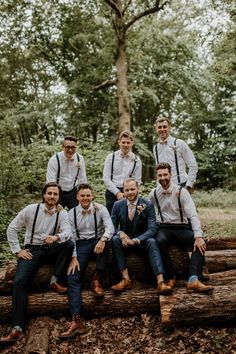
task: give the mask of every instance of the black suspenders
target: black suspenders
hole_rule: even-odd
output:
[[[181,184],[180,177],[179,167],[177,153],[177,143],[176,145],[177,140],[175,137],[174,144],[174,153],[176,169],[177,175],[178,185],[180,185]],[[155,149],[156,161],[158,165],[159,163],[158,150],[157,146],[159,145],[157,143],[155,146]]]
[[[60,172],[60,163],[58,153],[56,153],[56,157],[58,165],[57,177],[56,180],[57,184],[59,184]],[[75,187],[79,172],[80,167],[79,166],[78,164],[78,168],[74,182],[73,187]],[[76,154],[77,156],[78,163],[80,162],[80,158],[78,153]]]
[[[157,196],[156,191],[156,189],[154,189],[154,195],[157,206],[160,216],[162,222],[164,222],[164,221],[160,207]]]
[[[111,172],[111,181],[113,180],[114,164],[115,156],[115,152],[113,152],[112,157]],[[131,178],[133,174],[137,163],[137,158],[135,154],[135,156],[133,168],[130,174],[129,173],[129,178]]]
[[[74,218],[74,224],[76,232],[76,234],[79,240],[79,237],[80,239],[78,228],[77,222],[76,207],[73,208]],[[95,239],[99,238],[98,237],[98,233],[97,220],[96,210],[94,207],[94,216],[95,232]]]
[[[33,239],[35,228],[36,223],[39,210],[40,204],[42,203],[38,203],[38,205],[37,205],[35,214],[32,227],[31,236],[30,244],[34,243],[33,242]],[[59,215],[60,211],[58,211],[56,216],[56,220],[55,225],[53,231],[53,233],[51,234],[55,235],[57,228]]]
[[[180,195],[182,188],[183,187],[180,187],[179,192],[179,194],[177,198],[178,200],[179,209],[180,215],[181,223],[183,223],[183,212],[181,203],[180,199]],[[156,191],[156,189],[154,189],[154,196],[157,206],[159,213],[162,223],[164,222],[163,216],[161,211],[157,196]]]
[[[180,178],[179,168],[177,154],[177,147],[176,143],[177,139],[175,139],[174,144],[174,153],[175,159],[176,169],[177,175],[178,185],[182,184],[181,183]]]

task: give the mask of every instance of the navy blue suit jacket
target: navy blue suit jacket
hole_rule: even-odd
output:
[[[145,199],[140,197],[138,200],[137,205],[138,206],[143,205],[144,207],[143,211],[140,214],[137,207],[135,213],[133,221],[133,233],[131,238],[136,238],[140,240],[140,242],[152,237],[156,237],[157,230],[155,210],[153,204],[149,201]],[[127,199],[123,199],[115,202],[112,211],[111,216],[116,232],[122,231],[126,233],[126,226],[128,215]]]

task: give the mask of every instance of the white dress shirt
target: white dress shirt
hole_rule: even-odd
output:
[[[21,249],[20,244],[18,236],[18,232],[24,227],[26,228],[24,239],[24,245],[31,243],[31,234],[36,211],[37,205],[39,204],[30,204],[20,211],[16,217],[12,220],[7,229],[7,239],[9,243],[12,253],[18,253]],[[41,203],[39,209],[36,221],[33,238],[32,245],[42,245],[45,239],[48,235],[52,235],[56,222],[56,208],[54,214],[49,214],[46,207],[44,203]],[[59,214],[56,235],[59,236],[59,242],[64,242],[70,239],[72,235],[67,212],[63,208]]]
[[[179,167],[180,181],[182,183],[186,182],[186,186],[192,187],[196,179],[198,168],[196,160],[193,153],[186,142],[180,139],[176,139],[176,148],[178,164]],[[175,138],[171,136],[169,136],[166,141],[166,143],[157,143],[158,158],[157,162],[155,146],[153,148],[153,152],[156,164],[162,162],[169,163],[171,167],[172,182],[178,184],[176,165],[175,158],[175,151],[174,153],[175,148],[174,144]],[[188,168],[188,172],[187,174],[186,168]]]
[[[79,239],[77,235],[74,219],[74,209],[69,210],[69,219],[72,231],[73,239],[74,242],[78,240],[87,240],[96,238],[95,227],[95,223],[94,214],[96,211],[97,225],[97,233],[98,239],[105,235],[109,239],[111,239],[114,233],[114,226],[108,211],[106,207],[100,204],[96,203],[91,203],[88,209],[86,210],[81,207],[81,205],[78,205],[75,210],[76,210],[77,229],[78,229]],[[77,255],[76,254],[76,249],[74,249],[73,256]],[[86,212],[89,211],[89,213]]]
[[[140,158],[133,153],[134,152],[129,152],[126,157],[122,157],[124,156],[121,150],[116,150],[115,155],[113,169],[113,177],[111,180],[112,163],[113,153],[110,153],[106,158],[103,171],[103,180],[106,187],[109,191],[115,195],[119,192],[119,188],[123,188],[123,183],[125,179],[129,178],[134,166],[135,156],[137,161],[135,168],[131,177],[135,178],[139,185],[141,184],[142,168],[142,164]]]
[[[157,218],[157,223],[181,224],[181,219],[179,206],[177,194],[179,193],[179,186],[172,183],[167,191],[158,183],[157,187],[150,192],[149,198],[153,204],[157,207],[156,200],[154,196],[154,191],[155,189],[163,220],[162,222],[159,212]],[[188,224],[188,219],[190,219],[191,224],[195,237],[203,235],[199,218],[196,210],[195,205],[188,191],[184,188],[182,188],[180,194],[180,200],[182,209],[183,217],[183,224]]]
[[[58,153],[58,155],[60,164],[60,168],[59,183],[63,191],[69,191],[79,184],[83,183],[87,183],[85,163],[83,156],[79,154],[79,163],[78,161],[76,152],[70,160],[65,155],[63,151]],[[58,166],[56,155],[53,155],[49,160],[47,168],[46,179],[46,183],[53,182],[57,182]],[[77,180],[75,181],[77,173],[78,173]],[[79,168],[79,174],[78,171],[78,166]]]

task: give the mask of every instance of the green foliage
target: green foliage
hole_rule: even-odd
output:
[[[232,208],[236,208],[236,192],[220,189],[214,189],[216,190],[206,191],[201,191],[195,190],[193,194],[193,197],[197,207],[210,207],[222,209]]]

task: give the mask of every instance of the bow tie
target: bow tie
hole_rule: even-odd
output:
[[[82,210],[82,215],[91,214],[92,212],[92,210],[90,209],[86,210]]]
[[[159,140],[159,143],[162,144],[167,144],[167,139],[163,140]]]
[[[166,190],[162,191],[163,196],[164,195],[167,195],[173,193],[169,190]]]
[[[52,215],[56,212],[55,209],[46,209],[45,207],[44,212],[46,214]]]
[[[129,158],[129,154],[127,154],[121,153],[120,156],[125,159],[125,158]]]

